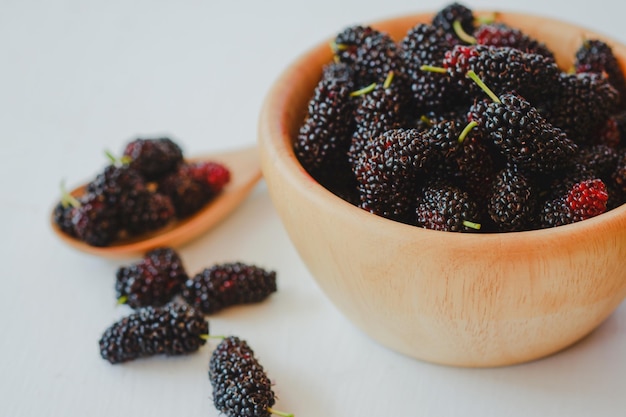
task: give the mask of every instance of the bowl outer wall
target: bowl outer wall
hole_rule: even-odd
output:
[[[540,358],[565,348],[589,333],[608,317],[626,296],[626,270],[621,263],[626,256],[626,205],[587,221],[549,229],[501,234],[466,234],[432,231],[391,221],[368,213],[340,199],[318,184],[300,165],[293,152],[292,143],[306,112],[306,106],[321,75],[321,67],[333,58],[326,41],[302,55],[277,79],[264,102],[259,121],[259,140],[262,169],[273,202],[289,236],[302,259],[325,294],[356,326],[383,345],[409,356],[440,364],[475,367],[510,365]],[[544,41],[553,50],[561,68],[570,68],[574,52],[585,38],[602,38],[611,45],[624,69],[626,60],[626,48],[613,40],[568,23],[531,15],[498,12],[497,20],[511,24]],[[400,17],[370,24],[398,40],[418,22],[429,22],[432,13]]]

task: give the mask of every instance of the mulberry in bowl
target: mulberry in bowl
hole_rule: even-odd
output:
[[[413,108],[414,125],[397,125],[374,136],[383,138],[376,147],[369,145],[369,167],[362,159],[367,150],[353,152],[354,140],[339,152],[349,156],[318,169],[312,163],[337,142],[316,149],[312,160],[303,155],[302,131],[316,87],[335,56],[349,50],[348,43],[334,37],[301,55],[276,81],[264,103],[259,122],[259,142],[263,173],[273,202],[298,253],[325,294],[356,327],[384,346],[418,359],[441,364],[470,367],[504,366],[534,360],[562,350],[589,334],[609,316],[626,297],[626,272],[622,263],[626,256],[626,209],[613,184],[586,180],[576,196],[579,211],[560,208],[550,212],[547,193],[564,187],[553,182],[555,171],[570,171],[575,181],[565,182],[570,188],[586,170],[577,156],[589,145],[580,130],[557,126],[558,143],[536,144],[518,141],[516,151],[502,151],[492,132],[489,141],[480,136],[487,114],[497,118],[498,106],[518,106],[526,117],[536,111],[544,119],[556,120],[545,101],[538,105],[544,88],[557,100],[560,93],[551,84],[540,85],[540,71],[528,75],[531,85],[527,90],[508,92],[506,81],[489,79],[489,73],[481,70],[470,84],[460,77],[437,85],[438,94],[421,90],[420,102],[434,107]],[[419,160],[414,153],[403,153],[402,140],[417,146],[419,140],[410,139],[415,131],[442,129],[447,122],[438,143],[488,143],[498,172],[528,173],[529,181],[518,195],[509,193],[497,210],[487,193],[475,199],[473,209],[441,222],[435,214],[419,216],[419,206],[443,201],[446,208],[454,207],[459,173],[438,162],[421,171],[403,171],[406,162]],[[610,39],[577,26],[547,18],[516,13],[494,13],[496,23],[519,29],[549,49],[559,70],[555,76],[567,79],[580,46],[592,38],[610,46],[621,71],[626,65],[626,48]],[[367,27],[388,35],[398,44],[419,24],[434,25],[436,13],[424,13],[377,22]],[[363,78],[350,95],[355,100],[380,85],[406,81],[410,87],[421,80],[419,75],[408,76],[406,66],[384,67],[374,82]],[[474,94],[460,119],[446,113],[459,84]],[[357,178],[389,165],[412,181],[408,187],[391,174],[362,179],[344,176],[347,164]],[[439,62],[423,62],[415,67],[432,79],[437,74],[453,79],[450,61],[445,72]],[[473,181],[486,181],[469,194],[494,189],[498,176],[473,175]],[[474,27],[444,37],[464,32],[466,41],[454,41],[470,45],[476,40]],[[427,199],[424,189],[443,183],[454,190],[432,192]],[[374,155],[401,149],[391,159],[373,162]],[[534,135],[540,137],[555,123],[542,121]],[[516,200],[525,191],[539,187],[532,199]],[[468,49],[457,57],[471,61],[474,53]],[[526,158],[529,150],[543,153],[541,159]],[[619,153],[622,145],[606,141],[605,145]],[[500,143],[516,141],[502,134]],[[378,187],[393,185],[378,195]],[[552,200],[567,205],[567,197]],[[353,124],[349,135],[356,136]],[[398,78],[388,77],[390,70]]]

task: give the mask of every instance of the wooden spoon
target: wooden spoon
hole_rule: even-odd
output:
[[[116,241],[106,247],[98,247],[89,245],[63,232],[56,224],[51,216],[52,229],[63,242],[76,249],[91,254],[111,258],[124,258],[141,255],[154,248],[164,246],[174,247],[192,240],[205,232],[222,220],[240,204],[262,177],[256,147],[252,146],[246,148],[220,153],[204,155],[190,159],[194,161],[205,160],[219,162],[226,166],[230,172],[230,180],[223,190],[201,210],[188,218],[176,221],[161,230],[140,236]],[[84,193],[86,185],[82,185],[69,192],[74,196],[78,196]]]

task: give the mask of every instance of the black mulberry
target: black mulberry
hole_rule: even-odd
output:
[[[456,21],[458,22],[465,33],[471,34],[475,31],[475,27],[473,11],[467,7],[457,2],[455,2],[450,4],[438,11],[432,20],[432,25],[438,28],[440,28],[448,34],[456,36],[456,31],[454,27]]]
[[[179,145],[169,138],[145,139],[140,138],[132,141],[127,144],[124,150],[124,156],[130,158],[130,167],[139,171],[147,180],[154,180],[163,175],[176,169],[183,161],[183,152]]]
[[[533,217],[535,213],[537,197],[535,194],[534,186],[531,181],[527,176],[520,172],[513,166],[509,166],[499,172],[494,181],[491,195],[488,201],[488,213],[497,230],[503,232],[528,230],[533,228]]]
[[[162,307],[146,307],[118,321],[105,330],[99,343],[102,358],[113,364],[121,363],[144,357],[162,354],[170,356],[187,354],[196,351],[204,344],[209,333],[209,324],[201,313],[185,305],[168,304]]]
[[[409,30],[399,44],[399,54],[404,62],[404,69],[411,94],[415,113],[421,114],[431,112],[437,112],[459,106],[463,102],[465,94],[461,92],[458,85],[450,78],[437,73],[422,70],[422,66],[438,66],[443,62],[446,52],[451,49],[453,45],[442,29],[428,24],[419,24]]]
[[[198,181],[193,177],[192,173],[187,164],[182,164],[174,171],[159,180],[157,190],[170,198],[175,210],[176,216],[182,219],[190,216],[196,213],[215,196],[213,190],[205,183]]]
[[[595,39],[586,39],[576,53],[574,66],[577,73],[584,73],[586,72],[599,74],[606,73],[609,83],[615,88],[619,95],[620,108],[626,108],[626,80],[622,71],[619,63],[610,46],[603,41]]]
[[[552,124],[564,130],[571,139],[580,144],[587,144],[595,142],[594,135],[606,122],[609,117],[616,111],[619,98],[619,94],[609,82],[608,78],[604,74],[586,73],[573,74],[563,73],[557,77],[555,84],[558,88],[551,94],[542,113]]]
[[[477,203],[470,197],[468,193],[453,185],[439,182],[425,186],[417,199],[416,218],[416,225],[425,228],[435,230],[455,232],[474,232],[480,229],[482,224]]]
[[[355,85],[360,88],[373,83],[381,83],[390,71],[401,74],[401,61],[397,55],[397,44],[390,36],[371,27],[358,25],[346,28],[336,36],[332,45],[337,62],[348,64],[354,71]]]
[[[158,307],[170,302],[175,295],[179,293],[188,276],[181,259],[177,253],[171,248],[164,247],[151,250],[137,263],[119,268],[116,274],[116,290],[118,301],[126,304],[133,308],[137,308],[149,306]]]
[[[242,304],[260,302],[277,290],[275,271],[269,271],[253,265],[249,265],[239,262],[215,265],[202,271],[186,281],[181,296],[191,305],[206,314],[211,314],[230,306]]]
[[[529,36],[520,30],[501,23],[482,24],[474,33],[477,44],[499,47],[512,47],[527,53],[538,54],[555,61],[553,52],[543,43]]]
[[[277,411],[271,408],[275,405],[276,398],[272,388],[272,384],[263,367],[246,341],[234,336],[230,336],[223,339],[212,353],[209,364],[209,378],[213,391],[213,401],[216,408],[228,417],[268,417],[273,413],[286,417],[293,417],[293,415]]]
[[[488,104],[481,117],[478,111],[470,110],[471,115],[479,120],[479,124],[482,125],[498,150],[502,153],[509,162],[528,172],[547,172],[557,170],[567,164],[570,158],[576,154],[578,147],[562,130],[548,122],[525,98],[513,93],[508,93],[500,96],[499,101]]]
[[[318,84],[315,89],[314,95],[308,103],[308,111],[294,144],[294,150],[299,161],[306,170],[318,181],[327,188],[341,195],[344,189],[353,187],[352,178],[347,156],[351,141],[354,103],[351,94],[354,89],[354,83],[334,78],[323,78]]]
[[[497,95],[506,93],[515,92],[523,96],[531,102],[535,102],[546,96],[552,94],[558,85],[557,80],[561,71],[554,61],[539,54],[527,53],[513,47],[497,47],[481,45],[473,45],[469,46],[457,45],[447,52],[443,62],[443,67],[447,69],[449,75],[464,87],[464,89],[474,96],[481,93],[476,85],[466,77],[469,70],[474,71],[483,82]]]

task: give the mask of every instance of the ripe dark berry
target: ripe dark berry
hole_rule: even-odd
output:
[[[422,114],[433,111],[437,112],[457,106],[462,103],[466,95],[461,92],[458,85],[449,77],[445,77],[440,74],[422,70],[422,66],[439,66],[443,62],[446,52],[451,49],[453,45],[443,29],[427,24],[419,24],[409,30],[399,44],[399,55],[404,62],[404,69],[411,94],[415,113]]]
[[[619,158],[619,151],[609,146],[602,144],[581,147],[578,153],[573,160],[576,171],[581,172],[588,171],[591,179],[597,177],[605,180],[609,179],[616,170]]]
[[[195,181],[191,171],[186,164],[182,164],[174,171],[159,180],[157,189],[159,193],[162,193],[170,198],[175,210],[176,216],[182,219],[190,216],[196,213],[216,195],[206,183]]]
[[[448,177],[462,188],[470,193],[476,201],[486,201],[490,195],[490,187],[500,166],[504,165],[502,157],[491,146],[484,130],[479,128],[474,128],[466,135],[455,154],[453,161],[447,160],[447,162],[450,167]]]
[[[532,102],[553,93],[557,85],[558,76],[561,72],[555,62],[550,59],[538,54],[527,53],[513,47],[497,47],[481,45],[475,45],[467,46],[457,45],[446,54],[442,66],[447,69],[448,74],[464,86],[466,90],[475,96],[482,94],[477,85],[467,78],[468,71],[473,70],[478,76],[497,96],[505,93],[516,92]]]
[[[606,122],[609,117],[616,111],[619,95],[609,82],[607,77],[603,74],[587,73],[572,74],[562,73],[557,77],[555,85],[557,89],[550,97],[543,113],[552,124],[564,130],[571,139],[581,144],[594,143],[594,135]]]
[[[132,141],[126,145],[123,155],[131,159],[130,166],[140,172],[149,180],[153,180],[163,175],[176,169],[183,161],[183,153],[179,145],[169,138],[145,139],[138,138]]]
[[[616,186],[622,193],[626,193],[626,149],[624,147],[618,151],[618,154],[614,170],[611,173],[611,177],[612,181]]]
[[[96,178],[87,184],[86,191],[97,195],[102,195],[107,205],[117,210],[127,204],[127,199],[129,195],[135,192],[146,188],[146,183],[144,178],[139,171],[127,165],[120,165],[110,164],[103,171],[96,176]]]
[[[416,217],[416,225],[425,228],[435,230],[457,232],[474,232],[480,229],[481,225],[481,220],[477,203],[465,192],[452,185],[438,182],[426,186],[419,195],[417,200]]]
[[[202,271],[186,281],[181,296],[191,305],[206,314],[214,313],[230,306],[258,302],[262,301],[277,290],[275,271],[267,271],[257,266],[236,262],[215,265]]]
[[[596,216],[605,212],[607,208],[608,194],[606,186],[601,179],[588,179],[580,181],[566,181],[567,185],[562,190],[559,186],[554,193],[545,201],[540,211],[540,222],[542,228],[553,227],[581,221]]]
[[[482,25],[474,32],[477,44],[499,47],[512,47],[527,53],[538,54],[551,59],[553,61],[555,60],[552,51],[544,44],[526,34],[520,30],[501,23],[494,23],[490,24]]]
[[[78,239],[90,245],[102,247],[108,245],[116,240],[121,229],[120,221],[117,210],[108,204],[103,195],[88,193],[79,198],[79,206],[72,210],[72,221],[74,232]]]
[[[352,187],[350,169],[347,158],[347,153],[350,145],[352,133],[354,103],[350,95],[354,89],[353,81],[344,81],[332,78],[324,78],[317,85],[313,96],[309,102],[307,114],[294,143],[294,150],[299,161],[306,170],[318,181],[326,187],[339,193],[347,187]]]
[[[357,180],[360,199],[360,207],[375,214],[398,221],[407,222],[412,218],[417,182],[417,175],[429,168],[437,166],[442,158],[442,154],[438,148],[438,137],[445,129],[421,131],[417,129],[394,129],[385,132],[366,144],[353,166],[354,173]]]
[[[65,189],[64,182],[61,185],[61,200],[58,202],[53,211],[53,221],[59,228],[63,232],[70,236],[75,237],[76,235],[72,218],[74,211],[80,206],[80,202]]]
[[[326,64],[323,68],[322,79],[331,80],[341,83],[354,83],[355,76],[353,68],[349,64],[342,62],[337,62],[333,61],[333,62]]]
[[[269,417],[272,412],[287,417],[293,417],[293,415],[275,411],[272,407],[276,401],[271,382],[261,364],[255,356],[254,352],[245,341],[235,336],[231,336],[223,339],[212,353],[209,364],[209,378],[213,391],[213,400],[215,408],[228,417]]]
[[[470,110],[471,118],[476,118],[485,130],[495,146],[505,157],[512,164],[529,172],[549,172],[563,167],[578,150],[577,145],[567,137],[563,131],[549,123],[529,102],[519,95],[508,93],[500,96],[500,102],[489,102],[481,116],[480,111]]]
[[[577,73],[584,73],[586,72],[600,74],[606,73],[609,82],[619,94],[619,102],[621,108],[626,108],[626,81],[620,65],[610,46],[603,41],[595,39],[586,39],[576,53],[574,66]]]
[[[377,84],[372,89],[355,97],[357,103],[354,113],[355,127],[347,155],[350,162],[358,158],[359,154],[367,143],[371,142],[373,137],[378,136],[388,130],[401,127],[404,123],[404,113],[406,110],[406,102],[401,91],[393,81],[393,73],[388,77],[389,83]]]
[[[150,251],[137,263],[119,268],[116,274],[116,283],[115,287],[118,300],[134,308],[150,306],[158,307],[170,302],[175,295],[179,293],[188,276],[178,254],[172,248],[158,248]]]
[[[397,56],[397,46],[394,40],[387,34],[367,26],[356,25],[346,28],[336,36],[332,45],[337,62],[348,64],[353,69],[355,86],[360,88],[370,84],[383,82],[389,72],[401,73],[401,61]]]
[[[121,207],[120,214],[121,224],[123,229],[132,236],[154,231],[163,228],[175,218],[175,210],[171,199],[167,196],[147,189],[143,189],[132,193],[126,199],[126,204]]]
[[[62,231],[70,236],[75,236],[74,227],[72,220],[72,212],[75,207],[59,202],[55,207],[53,211],[53,221],[60,229]]]
[[[605,145],[615,149],[619,148],[621,144],[622,133],[620,131],[620,127],[618,123],[618,116],[614,115],[610,115],[603,124],[599,126],[595,133],[591,133],[591,143]]]
[[[520,172],[513,166],[509,166],[498,173],[492,186],[491,196],[488,201],[488,213],[497,230],[503,232],[529,230],[532,226],[532,216],[534,215],[537,197],[535,194],[534,186],[528,177],[524,174]]]
[[[105,330],[99,342],[101,357],[113,364],[121,363],[158,354],[164,354],[169,356],[186,354],[197,351],[206,341],[209,331],[209,324],[201,313],[185,305],[178,305],[170,303],[162,307],[145,307],[118,321]]]
[[[438,28],[440,28],[447,33],[451,35],[456,35],[454,24],[458,21],[464,32],[471,35],[475,30],[473,11],[467,7],[457,2],[454,2],[439,10],[432,20],[432,25]]]

